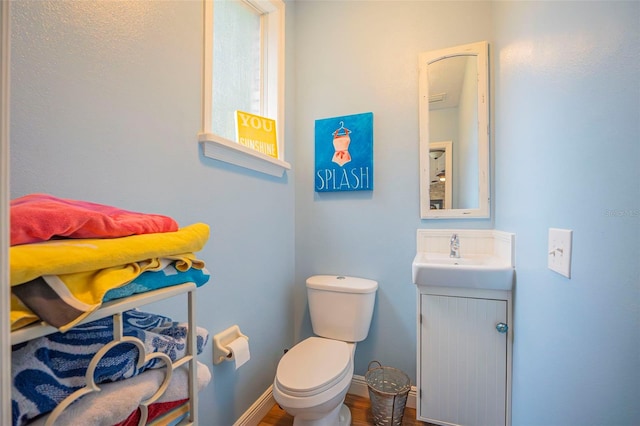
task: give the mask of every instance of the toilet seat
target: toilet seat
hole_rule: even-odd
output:
[[[296,345],[283,356],[278,365],[276,376],[276,382],[279,388],[290,396],[301,397],[309,397],[320,393],[330,388],[343,379],[350,372],[351,352],[349,345],[345,342],[317,337],[311,337]]]

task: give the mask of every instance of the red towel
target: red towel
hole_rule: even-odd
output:
[[[82,201],[58,198],[47,194],[30,194],[11,201],[10,214],[10,222],[11,232],[10,245],[15,245],[39,242],[61,237],[70,238],[112,238],[151,233],[173,232],[178,230],[178,225],[174,219],[166,216],[128,211],[105,205]]]
[[[185,403],[188,402],[188,399],[182,399],[184,400],[173,401],[169,402],[153,403],[148,406],[148,422],[150,422],[164,414]],[[114,426],[136,426],[139,424],[140,416],[140,410],[136,410],[130,414],[128,418],[121,422]]]

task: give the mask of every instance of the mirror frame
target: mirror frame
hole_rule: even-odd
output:
[[[479,218],[490,218],[490,198],[489,173],[490,169],[489,150],[490,125],[489,120],[489,44],[485,41],[420,53],[419,58],[419,97],[420,185],[420,211],[422,219]],[[430,206],[429,133],[429,86],[427,70],[428,65],[436,61],[457,56],[477,56],[478,86],[477,90],[478,108],[478,178],[479,204],[478,208],[450,209],[439,209],[431,210]]]

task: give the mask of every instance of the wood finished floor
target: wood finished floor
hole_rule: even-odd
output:
[[[350,409],[352,416],[352,426],[369,426],[374,425],[370,407],[370,402],[368,398],[347,394],[345,402]],[[262,420],[258,426],[291,426],[293,423],[293,417],[289,415],[276,404]],[[402,424],[404,426],[429,426],[429,423],[420,422],[415,419],[416,414],[415,409],[409,408],[405,408]]]

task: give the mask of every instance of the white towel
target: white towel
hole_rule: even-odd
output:
[[[165,368],[145,371],[141,374],[126,380],[99,385],[101,391],[91,393],[76,401],[61,414],[55,425],[109,426],[122,422],[139,406],[140,402],[147,399],[153,395],[161,385],[164,378]],[[165,392],[156,402],[171,402],[188,398],[188,368],[184,366],[174,370],[168,387]],[[197,386],[198,392],[207,386],[211,379],[211,373],[206,365],[198,362],[197,373],[198,382]],[[33,421],[30,425],[44,425],[48,416],[43,416]]]

